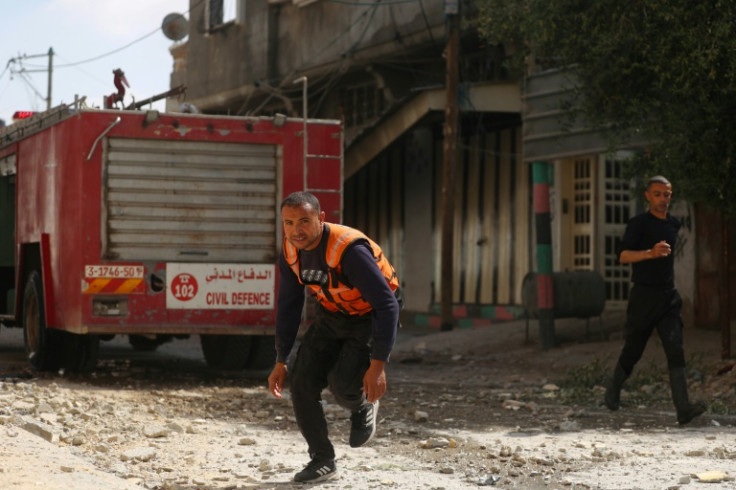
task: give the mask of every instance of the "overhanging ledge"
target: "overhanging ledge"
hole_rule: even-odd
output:
[[[349,178],[374,158],[427,114],[433,111],[445,111],[446,93],[444,89],[432,89],[420,93],[407,102],[390,115],[378,121],[373,127],[369,128],[346,150],[344,172],[344,178]],[[516,83],[488,83],[471,86],[465,93],[465,97],[459,101],[460,112],[488,112],[521,113],[522,107],[520,86]]]

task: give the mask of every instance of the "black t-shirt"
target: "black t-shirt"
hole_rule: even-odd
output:
[[[633,273],[632,280],[635,284],[665,288],[674,287],[674,253],[678,232],[681,226],[680,221],[668,214],[664,220],[654,216],[650,211],[631,218],[627,224],[626,230],[619,248],[618,255],[624,250],[637,251],[652,249],[655,244],[663,240],[671,246],[672,253],[666,257],[644,260],[632,264]]]

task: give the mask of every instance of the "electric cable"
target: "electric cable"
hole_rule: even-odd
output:
[[[372,21],[375,16],[378,7],[382,0],[375,0],[371,8],[370,18],[368,18],[362,31],[359,37],[348,50],[346,53],[343,53],[344,56],[351,56],[363,40]]]
[[[434,43],[435,41],[432,34],[431,26],[430,26],[425,7],[424,6],[423,0],[418,0],[422,13],[425,23],[425,25],[429,34],[431,42]]]
[[[104,80],[97,76],[79,67],[72,63],[69,63],[69,66],[71,66],[78,70],[81,73],[96,81],[105,86],[109,86],[109,80]],[[54,54],[63,60],[67,61],[63,56],[58,53]]]
[[[45,98],[33,85],[27,73],[23,71],[16,72],[22,80],[34,91],[37,96],[43,100],[45,100]]]
[[[155,34],[161,29],[157,27],[155,30],[121,47],[114,50],[95,57],[90,58],[72,63],[59,65],[54,66],[55,69],[73,67],[83,64],[89,63],[109,56],[117,53],[124,50],[133,45],[138,43]]]
[[[133,45],[138,43],[148,38],[162,30],[160,26],[154,30],[137,39],[132,41],[121,47],[94,57],[67,64],[53,66],[56,68],[66,68],[88,63],[110,56],[126,49]],[[188,13],[196,7],[206,0],[201,0],[185,12]]]
[[[360,45],[363,40],[372,21],[375,16],[378,7],[381,3],[381,0],[375,0],[371,5],[370,17],[366,19],[365,25],[359,37],[347,51],[343,53],[343,59],[349,59],[350,57]],[[332,89],[338,82],[346,70],[343,65],[337,69],[337,74],[329,80],[322,94],[317,101],[314,107],[315,112],[318,113],[324,101],[329,89]]]

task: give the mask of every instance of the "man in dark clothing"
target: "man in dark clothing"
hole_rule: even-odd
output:
[[[626,333],[625,342],[605,395],[605,405],[611,410],[618,410],[620,403],[620,393],[622,386],[643,354],[646,344],[654,329],[658,331],[667,359],[673,401],[676,408],[678,424],[686,424],[706,410],[702,402],[690,403],[688,398],[683,341],[683,326],[680,313],[682,300],[674,284],[674,258],[672,254],[680,227],[679,221],[667,213],[673,192],[670,182],[662,176],[655,176],[649,180],[645,194],[650,211],[635,216],[628,222],[620,248],[619,259],[621,264],[631,263],[633,269],[632,280],[634,284],[631,290],[627,310]]]
[[[279,259],[280,272],[276,329],[277,362],[268,379],[270,393],[280,399],[287,373],[286,360],[296,340],[305,297],[305,289],[317,299],[317,315],[301,342],[289,376],[292,402],[298,426],[308,445],[310,463],[293,478],[299,482],[317,482],[336,476],[335,451],[329,439],[326,419],[322,408],[321,395],[324,388],[329,387],[337,402],[351,412],[350,447],[361,447],[375,435],[379,399],[386,391],[385,365],[395,341],[399,317],[398,289],[399,283],[393,268],[383,254],[379,246],[358,230],[324,221],[325,216],[316,197],[306,192],[297,192],[288,196],[281,204],[281,216],[284,236],[283,251]]]

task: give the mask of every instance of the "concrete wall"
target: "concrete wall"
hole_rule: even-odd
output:
[[[190,26],[186,70],[187,99],[205,109],[226,106],[242,98],[263,92],[270,85],[284,92],[276,96],[298,96],[299,87],[290,83],[301,74],[329,76],[344,74],[352,65],[371,62],[380,58],[440,40],[444,38],[444,22],[443,3],[438,1],[371,5],[318,2],[300,8],[289,3],[274,5],[262,0],[246,0],[245,24],[230,23],[205,33],[204,4],[201,0],[190,0]]]
[[[433,263],[436,252],[434,240],[429,239],[433,232],[432,216],[433,196],[433,136],[431,128],[423,128],[412,131],[410,137],[412,141],[406,147],[406,156],[404,168],[404,191],[405,195],[404,216],[404,246],[405,254],[402,281],[405,285],[406,295],[406,309],[410,311],[426,311],[432,300],[433,269],[429,265]]]

